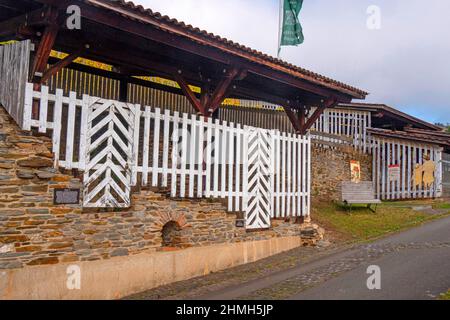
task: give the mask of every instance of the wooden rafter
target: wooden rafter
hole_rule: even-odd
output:
[[[61,70],[69,65],[76,59],[87,49],[88,49],[88,46],[87,46],[69,55],[63,59],[59,61],[46,70],[43,75],[40,81],[41,84],[46,82],[47,81],[55,74]]]
[[[95,41],[91,42],[91,47],[84,57],[90,59],[117,66],[122,70],[128,70],[129,75],[146,75],[158,76],[176,81],[173,75],[181,69],[183,78],[187,82],[192,85],[201,86],[210,81],[211,86],[217,87],[217,85],[221,80],[217,75],[216,70],[212,70],[204,69],[201,74],[199,70],[183,61],[178,61],[171,59],[165,60],[163,54],[159,53],[148,55],[142,48],[132,47],[129,48],[121,44],[116,39],[109,40],[107,41]],[[245,98],[253,100],[261,100],[280,105],[289,105],[298,98],[307,105],[315,105],[319,102],[320,96],[309,95],[307,92],[291,91],[296,96],[286,95],[286,91],[278,96],[260,87],[251,87],[252,81],[247,79],[241,83],[237,81],[246,76],[246,72],[242,72],[235,80],[229,88],[228,97],[239,98]],[[62,31],[64,38],[64,45],[58,47],[58,50],[65,52],[71,52],[82,44],[77,38],[71,37],[67,31]],[[82,37],[86,39],[97,39],[89,34],[83,32]],[[253,79],[254,76],[247,72]]]
[[[128,102],[128,85],[129,83],[126,77],[119,79],[119,101],[124,102]]]
[[[129,70],[125,73],[119,72],[118,75],[129,78],[136,75],[146,75],[159,76],[175,80],[180,84],[181,90],[196,110],[205,116],[209,116],[216,111],[226,97],[245,98],[256,100],[264,100],[273,103],[298,109],[297,101],[310,105],[318,105],[320,100],[331,96],[335,97],[341,102],[350,102],[352,94],[296,76],[292,72],[270,67],[267,61],[260,61],[250,53],[245,53],[244,56],[225,45],[216,43],[203,37],[197,42],[177,31],[167,38],[166,25],[158,27],[163,21],[155,20],[151,17],[143,17],[152,21],[144,24],[117,14],[112,10],[113,5],[107,8],[102,4],[103,8],[91,6],[90,2],[75,1],[80,4],[83,21],[89,28],[74,32],[61,29],[55,49],[65,52],[73,52],[82,44],[81,35],[93,40],[94,50],[90,50],[90,54],[84,57],[103,62]],[[296,117],[302,132],[307,130],[309,124],[304,113],[299,112]],[[202,86],[202,94],[198,95],[191,90],[188,84]],[[224,78],[217,77],[218,70],[232,68]],[[211,90],[206,91],[203,87],[206,82],[206,76],[211,76]],[[37,0],[55,6],[63,1]],[[182,72],[182,80],[174,78],[180,68]],[[241,83],[234,82],[245,78],[248,72],[249,78]],[[24,31],[31,36],[34,29]],[[236,70],[247,70],[236,75]],[[53,25],[48,24],[45,31]],[[266,94],[272,90],[277,93]],[[108,36],[102,33],[103,28]],[[125,11],[125,16],[131,13]],[[42,31],[36,27],[35,31]]]
[[[202,92],[200,98],[197,98],[196,94],[192,91],[187,82],[182,76],[183,72],[180,71],[173,74],[173,77],[180,87],[182,91],[191,104],[198,113],[205,116],[212,116],[225,99],[228,92],[233,81],[238,78],[242,78],[245,73],[236,68],[232,68],[229,72],[227,72],[219,82],[213,93],[210,95],[210,84],[208,83],[202,85]]]
[[[207,115],[204,107],[201,102],[196,96],[194,92],[191,89],[188,84],[182,76],[177,72],[173,76],[181,88],[181,89],[188,100],[197,112],[203,115]]]
[[[306,134],[308,130],[312,127],[317,120],[324,111],[325,109],[329,108],[333,108],[339,102],[335,98],[331,98],[324,102],[322,106],[318,107],[312,115],[307,119],[307,106],[299,106],[297,116],[292,109],[292,107],[284,106],[284,110],[297,133],[302,135]]]
[[[49,19],[47,15],[44,15],[46,11],[42,9],[38,9],[16,17],[0,22],[0,39],[7,39],[16,36],[18,32],[25,27],[29,27],[42,26],[49,24]]]
[[[241,87],[238,83],[238,85],[232,87],[230,91],[230,95],[234,97],[239,97],[251,100],[255,100],[256,96],[258,100],[262,100],[270,103],[282,106],[293,107],[293,101],[288,97],[278,96],[274,94],[261,91],[256,92],[256,91],[247,88]]]
[[[25,8],[32,9],[34,9],[39,8],[39,4],[34,1],[27,0],[25,6],[23,2],[15,0],[0,0],[0,10],[1,8],[14,11],[18,13],[23,13]]]
[[[297,133],[301,133],[301,129],[297,116],[291,108],[286,106],[284,107],[283,107],[285,112],[294,128]]]
[[[320,116],[326,109],[335,107],[338,103],[338,100],[333,97],[328,99],[324,102],[322,106],[318,107],[315,111],[308,119],[302,130],[301,134],[306,134],[306,133],[314,124],[318,119]]]
[[[195,41],[192,41],[192,34],[169,25],[163,21],[155,19],[149,16],[139,15],[139,19],[145,20],[146,23],[137,22],[125,17],[130,14],[124,11],[122,16],[117,14],[116,10],[122,10],[112,3],[100,1],[95,1],[98,7],[82,2],[77,3],[80,7],[83,18],[116,29],[129,34],[145,38],[164,45],[168,46],[185,53],[192,54],[213,61],[228,65],[235,65],[247,70],[251,74],[285,84],[291,87],[323,97],[330,96],[331,92],[342,102],[350,102],[352,98],[352,92],[345,93],[337,91],[292,75],[287,69],[274,63],[267,63],[263,66],[251,53],[231,52],[229,46],[215,43],[212,47],[210,40],[202,38],[201,36],[195,36]],[[58,2],[57,0],[40,0],[41,3],[54,4]],[[166,30],[174,32],[170,36],[167,36]]]
[[[162,76],[159,72],[159,67],[155,71],[153,62],[148,62],[152,69],[145,69],[140,68],[128,69],[120,68],[120,75],[116,69],[109,71],[103,70],[84,65],[73,63],[68,66],[68,68],[101,76],[111,78],[117,80],[121,80],[123,74],[153,76]],[[258,92],[242,87],[237,83],[236,85],[231,87],[229,91],[230,97],[237,98],[255,100],[256,96],[260,100],[279,105],[288,106],[292,106],[292,101],[287,97],[278,96],[270,93],[259,91]],[[159,90],[163,90],[178,94],[182,94],[181,89],[168,87],[133,77],[128,77],[128,82],[141,86],[154,88]],[[209,89],[205,91],[205,87],[211,86],[207,78],[202,87],[202,96],[205,92],[209,92],[208,96],[204,96],[200,99],[202,105],[206,105],[206,102],[210,95]],[[86,58],[93,58],[94,50],[95,50],[93,46],[82,56]],[[302,99],[306,104],[314,102],[306,98]],[[167,77],[176,81],[174,77],[175,70],[174,73]],[[55,58],[51,58],[50,61],[57,62]],[[183,71],[183,75],[188,72]],[[161,69],[164,65],[160,65]],[[131,60],[136,60],[132,58]]]
[[[16,34],[16,36],[15,36],[18,40],[29,39],[34,42],[38,42],[38,37],[40,36],[40,32],[34,27],[25,26],[21,26],[17,29]]]
[[[306,121],[306,106],[302,106],[299,110],[298,117],[299,124],[302,132],[304,132],[304,129]]]
[[[31,70],[30,77],[35,83],[40,81],[34,80],[43,76],[47,66],[48,60],[50,56],[51,51],[54,45],[59,28],[57,21],[58,16],[58,12],[55,8],[49,7],[46,13],[50,20],[50,24],[46,27],[41,40],[38,46],[36,54],[34,58]]]
[[[219,83],[212,96],[210,101],[206,107],[208,114],[213,114],[221,104],[225,98],[228,90],[230,87],[232,82],[242,73],[236,68],[232,68],[224,77]]]
[[[201,89],[201,96],[200,101],[203,106],[204,106],[208,105],[211,97],[210,96],[210,85],[211,84],[207,83],[203,85]]]

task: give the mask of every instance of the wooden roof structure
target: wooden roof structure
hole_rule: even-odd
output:
[[[293,65],[199,29],[123,0],[0,0],[0,41],[15,39],[32,39],[36,46],[31,72],[31,80],[38,85],[44,83],[49,77],[65,67],[72,66],[75,59],[81,57],[113,65],[111,73],[83,66],[84,71],[121,79],[122,97],[125,101],[127,83],[140,83],[136,76],[159,76],[177,81],[185,95],[198,113],[210,117],[225,98],[263,100],[283,106],[297,132],[305,133],[325,109],[341,103],[349,103],[354,99],[365,99],[367,92]],[[66,11],[69,4],[80,7],[81,30],[68,30],[66,22],[68,15]],[[49,56],[52,49],[68,53],[68,57],[61,60],[50,60]],[[201,94],[194,93],[188,85],[199,86],[202,90]],[[319,107],[313,114],[308,114],[311,106]],[[47,70],[48,62],[53,65]]]
[[[417,118],[385,104],[363,103],[341,103],[336,108],[340,108],[358,110],[372,112],[372,127],[377,128],[395,130],[402,130],[408,128],[408,127],[426,130],[437,131],[442,131],[442,128],[421,119]]]
[[[368,130],[372,135],[384,137],[389,138],[403,139],[407,140],[420,142],[426,144],[431,144],[438,145],[444,148],[445,153],[450,153],[450,133],[427,130],[415,129],[410,128],[403,131],[388,130],[376,128],[368,129]]]

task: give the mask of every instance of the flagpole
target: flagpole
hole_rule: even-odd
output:
[[[277,58],[280,58],[281,46],[282,35],[283,19],[283,1],[285,0],[279,0],[280,5],[279,6],[279,23],[278,42],[278,47]]]

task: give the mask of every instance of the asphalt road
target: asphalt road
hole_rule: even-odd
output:
[[[435,221],[414,229],[388,237],[370,244],[335,253],[331,255],[295,268],[278,272],[267,277],[219,290],[197,298],[199,299],[290,299],[299,300],[318,299],[322,300],[331,299],[435,299],[442,293],[450,289],[450,217]],[[366,268],[373,265],[379,266],[381,273],[381,290],[369,290],[366,285],[369,275]]]
[[[369,265],[376,265],[380,267],[381,275],[381,290],[369,290],[366,284],[368,276],[367,271],[368,263],[328,281],[318,286],[291,297],[291,299],[434,299],[440,294],[450,289],[450,217],[442,220],[438,220],[418,228],[378,241],[374,245],[400,248],[382,256],[378,259],[371,261]]]

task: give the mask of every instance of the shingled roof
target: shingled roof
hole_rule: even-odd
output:
[[[446,148],[450,148],[450,134],[443,132],[438,132],[426,130],[412,129],[405,131],[398,131],[388,130],[376,128],[368,129],[368,131],[373,135],[381,136],[389,138],[394,138],[405,139],[424,143],[433,144],[439,145]]]
[[[368,111],[387,114],[391,116],[405,121],[421,127],[425,129],[436,131],[441,131],[442,129],[440,127],[418,118],[403,112],[393,107],[389,106],[385,104],[367,103],[363,103],[357,102],[359,103],[342,103],[337,106],[343,108],[348,108],[352,109]]]
[[[369,94],[362,90],[302,68],[245,46],[227,39],[200,29],[193,26],[153,11],[140,5],[137,5],[130,1],[118,0],[85,0],[84,2],[90,5],[110,9],[127,18],[144,23],[151,24],[155,27],[175,34],[184,36],[198,43],[214,47],[218,49],[246,59],[253,58],[250,60],[279,71],[287,73],[295,77],[317,84],[321,85],[352,96],[357,99],[363,99]]]

